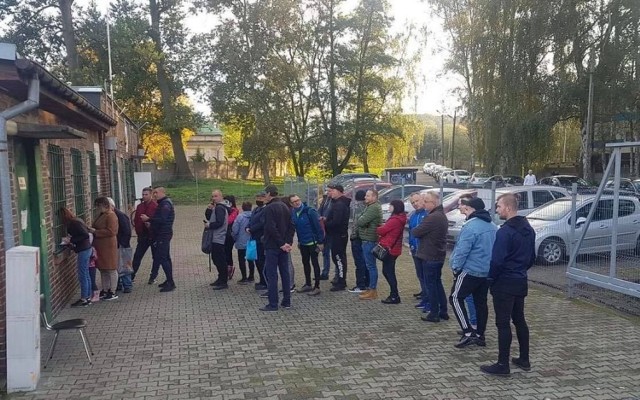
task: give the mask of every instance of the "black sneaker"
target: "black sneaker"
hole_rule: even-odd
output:
[[[516,366],[521,369],[525,371],[529,371],[531,370],[531,366],[529,361],[522,360],[521,358],[511,358],[511,362]]]
[[[99,296],[100,300],[102,300],[106,298],[107,294],[107,292],[103,290],[101,290]]]
[[[237,283],[241,285],[245,285],[249,282],[247,278],[243,278],[241,279],[237,282]]]
[[[154,278],[149,278],[148,283],[150,285],[154,284],[155,282],[156,284],[156,279]]]
[[[439,318],[443,320],[448,320],[450,319],[449,315],[445,313],[444,314],[440,313],[442,314],[439,314]]]
[[[215,286],[220,284],[220,281],[218,280],[215,281],[209,284],[209,286]]]
[[[118,296],[111,291],[108,291],[104,299],[106,301],[118,299]]]
[[[168,292],[172,291],[176,289],[176,285],[174,284],[165,284],[160,290],[160,292]]]
[[[476,340],[476,345],[482,347],[486,347],[486,341],[484,336],[478,336]]]
[[[164,282],[158,285],[158,287],[162,288],[169,285],[169,282],[168,281],[164,281]]]
[[[86,307],[90,305],[91,304],[90,300],[82,299],[80,299],[70,305],[72,307]]]
[[[320,279],[321,280],[326,280],[330,279],[328,277],[328,275],[321,274]]]
[[[222,283],[220,283],[215,285],[211,288],[214,290],[221,290],[226,289],[228,288],[228,284]]]
[[[330,290],[330,291],[334,292],[347,290],[346,289],[346,285],[335,285],[331,287]]]
[[[461,338],[458,343],[455,344],[454,347],[459,348],[463,348],[473,344],[477,344],[477,336],[473,334],[469,336],[465,335],[461,337]]]
[[[267,284],[257,283],[254,285],[254,289],[257,290],[266,290],[267,288]]]
[[[498,363],[496,363],[492,365],[484,365],[480,367],[480,370],[485,373],[492,375],[499,376],[503,376],[505,377],[510,375],[510,370],[509,365],[502,364]]]
[[[423,296],[423,293],[421,292],[419,293],[413,294],[413,297],[417,299],[420,298],[424,297]]]
[[[285,309],[289,309],[291,308],[291,304],[289,303],[281,303],[281,305],[280,306]]]
[[[268,298],[268,292],[264,292],[260,294],[259,297],[262,298]]]
[[[390,296],[380,301],[384,304],[400,304],[401,302],[401,301],[400,297],[394,297]]]
[[[254,282],[254,278],[255,277],[251,276],[247,278],[247,282]]]
[[[125,288],[123,291],[123,293],[130,293],[132,292],[132,288]]]
[[[430,313],[425,316],[421,316],[421,320],[424,321],[428,322],[439,323],[440,321],[440,317],[437,315],[433,313]]]
[[[268,312],[278,311],[278,306],[274,307],[267,304],[263,307],[258,310]]]

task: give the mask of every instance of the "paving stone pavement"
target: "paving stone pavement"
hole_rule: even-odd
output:
[[[121,294],[119,300],[98,303],[83,309],[66,308],[56,319],[83,317],[89,321],[87,332],[95,352],[94,366],[89,366],[78,334],[63,332],[52,360],[42,374],[37,391],[7,396],[12,399],[380,399],[640,399],[640,320],[534,288],[527,299],[526,311],[531,331],[531,373],[513,369],[511,378],[499,378],[481,374],[478,367],[497,359],[496,331],[491,310],[485,348],[455,349],[457,324],[454,319],[438,324],[423,323],[410,295],[418,291],[413,264],[406,253],[397,262],[402,301],[401,305],[385,305],[377,301],[359,301],[355,294],[328,292],[329,284],[324,280],[320,297],[293,294],[293,308],[268,314],[258,311],[264,302],[251,287],[231,284],[229,290],[215,292],[207,285],[216,278],[208,269],[206,257],[199,252],[201,211],[194,207],[177,207],[178,220],[172,250],[178,289],[170,293],[160,293],[155,285],[146,285],[150,259],[146,258],[132,294]],[[54,335],[43,329],[42,340],[43,357]],[[303,283],[303,272],[295,254],[298,287]],[[380,275],[380,291],[386,296],[389,287]],[[518,352],[514,334],[513,352]]]

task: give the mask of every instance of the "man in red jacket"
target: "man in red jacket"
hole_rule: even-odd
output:
[[[137,244],[132,263],[134,273],[131,276],[132,283],[134,280],[142,260],[147,250],[152,245],[152,237],[148,222],[144,222],[140,217],[142,214],[149,216],[154,215],[158,204],[153,200],[151,187],[145,187],[142,192],[142,202],[136,207],[134,219],[134,226],[137,236]],[[156,280],[150,279],[148,283],[153,284]],[[153,247],[152,249],[152,258],[153,256]]]

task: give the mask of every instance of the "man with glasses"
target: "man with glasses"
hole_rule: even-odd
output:
[[[302,293],[307,293],[311,296],[316,296],[320,294],[320,269],[318,257],[324,242],[324,235],[319,222],[319,216],[316,210],[303,203],[298,195],[293,194],[289,196],[289,200],[293,208],[292,212],[292,216],[295,226],[305,277],[305,285],[298,291]],[[311,286],[311,266],[313,266],[314,278],[314,287]]]
[[[442,269],[446,255],[446,237],[448,229],[448,221],[440,202],[440,196],[434,192],[427,192],[424,199],[424,208],[428,211],[428,215],[424,218],[418,226],[411,230],[411,234],[419,240],[416,256],[421,260],[423,271],[427,284],[427,289],[431,310],[427,316],[423,316],[421,320],[432,322],[440,322],[441,319],[448,320],[447,305],[447,300],[441,277]]]

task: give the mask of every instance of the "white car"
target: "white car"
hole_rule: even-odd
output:
[[[466,183],[471,178],[471,174],[467,171],[466,170],[456,169],[458,170],[453,170],[447,175],[445,179],[446,183],[451,183],[455,184],[462,183]]]
[[[429,168],[437,164],[433,163],[434,162],[426,162],[423,166],[422,171],[423,169],[423,173],[427,174],[429,170]]]
[[[536,234],[535,246],[539,261],[546,264],[556,264],[566,260],[568,253],[568,245],[571,241],[571,197],[557,199],[530,213],[527,217]],[[609,252],[611,248],[613,209],[613,196],[606,195],[601,197],[578,253],[583,254]],[[617,250],[635,250],[636,254],[640,254],[640,202],[636,196],[619,196]],[[595,196],[591,195],[578,195],[576,202],[576,224],[574,242],[580,237],[585,226],[586,219],[592,206]]]
[[[567,189],[550,186],[517,186],[497,189],[493,200],[496,201],[499,196],[503,194],[510,193],[516,194],[519,198],[518,209],[518,215],[525,216],[532,212],[535,209],[555,199],[569,196]],[[447,217],[449,225],[447,236],[447,241],[454,244],[467,217],[456,208],[447,213]],[[479,197],[484,201],[486,209],[491,210],[491,204],[492,198],[491,193],[491,189],[471,189],[467,191],[471,193],[476,197]],[[493,220],[498,226],[503,223],[495,213]]]
[[[405,213],[409,214],[415,210],[412,205],[410,201],[411,195],[404,197],[403,201],[405,208]],[[391,212],[389,210],[389,203],[381,205],[383,217],[383,221],[385,221],[391,216]],[[460,189],[454,188],[443,188],[443,198],[447,198],[451,194],[459,190]],[[439,193],[441,188],[432,188],[430,189],[421,190],[419,193],[423,194],[429,192],[434,192]]]

